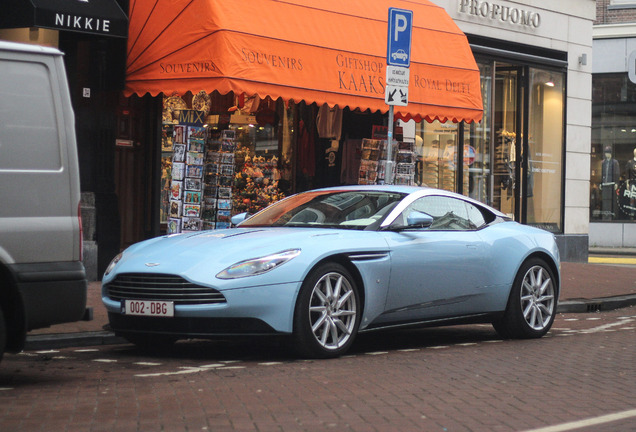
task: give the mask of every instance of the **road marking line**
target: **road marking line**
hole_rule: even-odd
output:
[[[95,362],[110,363],[115,363],[119,360],[111,359],[94,359],[91,361]]]
[[[605,331],[610,328],[612,327],[624,325],[628,322],[632,321],[630,320],[623,320],[623,321],[611,323],[588,329],[584,330],[581,330],[581,333],[583,333],[587,334]]]
[[[558,425],[551,426],[535,429],[524,431],[527,432],[561,432],[568,431],[617,421],[634,417],[636,417],[636,409],[629,410],[612,414],[565,423]]]
[[[162,365],[162,363],[150,362],[135,362],[132,364],[143,366],[158,366]]]
[[[207,371],[217,368],[221,365],[210,365],[198,367],[181,367],[183,370],[171,372],[165,372],[142,374],[136,374],[135,377],[151,377],[166,376],[187,374],[196,373],[200,372]]]

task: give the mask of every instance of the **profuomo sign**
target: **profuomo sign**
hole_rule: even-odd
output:
[[[459,13],[478,17],[484,19],[512,24],[520,27],[531,28],[539,28],[541,24],[541,16],[539,13],[526,9],[505,5],[491,1],[471,0],[459,0]]]

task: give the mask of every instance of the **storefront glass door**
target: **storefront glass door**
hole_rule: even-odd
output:
[[[464,166],[463,171],[468,174],[462,193],[492,206],[518,221],[556,232],[562,231],[564,120],[564,100],[565,78],[563,72],[542,69],[502,62],[483,60],[478,63],[481,71],[482,95],[484,103],[483,121],[465,126]]]
[[[518,174],[520,166],[518,158],[521,154],[520,137],[523,104],[519,84],[522,72],[520,68],[506,64],[495,63],[495,68],[493,104],[493,141],[491,189],[492,205],[493,206],[516,220],[520,220],[519,202],[521,187]]]
[[[565,85],[563,73],[540,69],[529,68],[529,110],[527,179],[526,194],[527,198],[526,223],[554,232],[561,232],[562,228],[563,176],[564,116]]]

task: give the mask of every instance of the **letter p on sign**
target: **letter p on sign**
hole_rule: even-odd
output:
[[[409,67],[410,63],[411,40],[413,16],[413,11],[394,8],[389,8],[387,47],[387,65],[399,66],[404,67]]]

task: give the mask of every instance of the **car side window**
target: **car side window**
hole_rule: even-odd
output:
[[[485,218],[479,208],[470,203],[456,198],[441,196],[426,196],[415,201],[406,208],[402,215],[402,221],[406,221],[410,213],[415,211],[425,213],[433,217],[433,224],[427,229],[432,230],[449,231],[475,230],[486,224]]]

